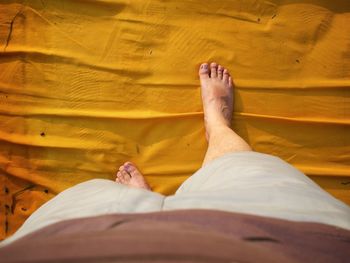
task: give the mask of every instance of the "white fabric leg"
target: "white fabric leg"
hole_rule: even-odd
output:
[[[118,213],[131,213],[161,211],[164,199],[164,195],[145,190],[125,186],[114,182],[110,180],[99,179],[96,179],[81,183],[62,192],[42,206],[31,215],[13,236],[0,243],[1,247],[27,234],[45,226],[61,221],[69,219]]]
[[[45,226],[64,220],[76,218],[118,213],[142,213],[166,210],[189,209],[207,209],[220,210],[266,216],[296,221],[304,221],[324,223],[350,229],[350,207],[328,194],[311,180],[292,166],[278,158],[270,155],[253,152],[228,153],[227,154],[207,164],[186,180],[174,195],[166,197],[160,194],[142,189],[128,187],[109,180],[97,179],[85,182],[77,185],[64,191],[46,203],[31,215],[17,232],[11,237],[0,243],[1,247],[27,234]]]
[[[259,215],[297,221],[308,221],[328,224],[350,229],[350,207],[336,199],[322,189],[310,179],[292,166],[278,158],[270,155],[253,152],[238,152],[227,154],[209,163],[198,171],[182,184],[175,195],[167,197],[164,203],[163,210],[187,209],[213,209]]]

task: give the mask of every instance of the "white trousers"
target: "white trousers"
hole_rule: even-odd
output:
[[[200,169],[182,184],[174,195],[166,196],[146,190],[128,187],[109,180],[95,179],[77,185],[62,192],[35,211],[15,234],[0,244],[2,246],[7,244],[27,234],[43,227],[63,220],[76,218],[118,213],[142,213],[160,211],[184,209],[207,209],[228,211],[265,216],[296,221],[318,222],[350,229],[350,207],[333,197],[322,189],[302,173],[289,164],[278,158],[270,155],[253,152],[237,152],[227,154],[212,161]]]

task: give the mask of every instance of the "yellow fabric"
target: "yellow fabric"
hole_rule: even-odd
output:
[[[113,179],[116,169],[129,159],[138,165],[155,191],[165,194],[172,194],[181,183],[200,167],[206,148],[197,67],[203,61],[216,61],[229,68],[236,82],[233,128],[258,151],[278,156],[299,168],[336,197],[350,204],[349,98],[350,72],[350,2],[346,0],[274,0],[270,1],[244,0],[207,1],[119,0],[65,0],[59,1],[35,0],[29,1],[1,1],[0,10],[0,167],[0,239],[11,235],[35,209],[61,191],[80,182],[95,178]]]

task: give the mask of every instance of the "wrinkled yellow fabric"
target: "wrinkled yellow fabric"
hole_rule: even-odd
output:
[[[35,0],[29,1],[0,1],[0,165],[0,239],[11,235],[34,210],[61,191],[80,182],[95,178],[113,179],[116,169],[128,159],[137,164],[154,190],[167,195],[175,192],[178,186],[200,167],[206,148],[205,134],[197,68],[201,62],[216,61],[227,67],[233,74],[235,85],[234,129],[251,144],[254,150],[278,156],[300,169],[336,197],[350,204],[350,152],[349,148],[350,68],[350,2],[346,0],[320,0],[222,1],[102,0],[65,0],[61,1]]]

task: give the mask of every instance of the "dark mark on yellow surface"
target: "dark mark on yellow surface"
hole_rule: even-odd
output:
[[[20,11],[18,11],[11,21],[10,24],[9,32],[7,38],[6,43],[4,49],[5,52],[6,50],[6,49],[8,46],[11,39],[12,32],[13,30],[13,26],[14,22],[17,17],[22,11],[21,9]]]

